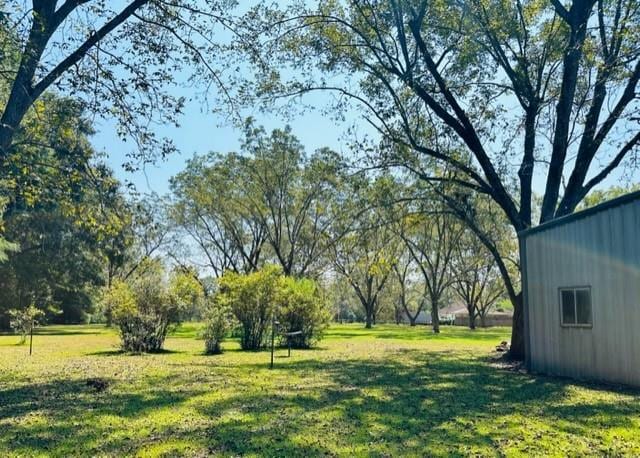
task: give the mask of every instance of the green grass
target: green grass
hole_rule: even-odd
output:
[[[237,455],[260,456],[439,456],[640,455],[640,392],[613,390],[546,377],[536,377],[495,368],[487,358],[493,347],[509,335],[506,329],[470,331],[459,328],[446,328],[436,337],[422,327],[381,326],[367,331],[356,325],[333,326],[317,350],[294,351],[291,358],[285,358],[286,351],[278,351],[275,370],[268,369],[269,353],[238,352],[237,342],[226,343],[223,356],[202,356],[202,341],[196,340],[197,324],[183,326],[166,344],[167,352],[153,355],[127,355],[117,352],[118,337],[100,326],[50,327],[40,330],[34,340],[34,356],[28,357],[28,346],[16,346],[17,336],[0,336],[0,456],[176,456]],[[88,377],[109,380],[108,390],[98,393],[85,384]]]

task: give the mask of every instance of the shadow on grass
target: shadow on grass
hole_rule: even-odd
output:
[[[275,395],[242,395],[231,397],[202,407],[202,412],[213,419],[231,411],[239,411],[251,418],[225,422],[206,432],[215,442],[234,454],[255,453],[265,447],[274,438],[279,438],[278,448],[269,449],[270,453],[290,455],[331,453],[312,439],[332,434],[337,429],[341,443],[334,444],[352,453],[383,454],[427,454],[436,449],[452,453],[463,453],[472,449],[489,450],[497,448],[496,438],[475,426],[509,415],[536,416],[564,419],[567,432],[588,436],[596,425],[601,428],[634,426],[629,414],[638,414],[638,406],[598,403],[574,407],[558,405],[565,395],[565,384],[555,380],[500,372],[477,360],[461,360],[446,354],[426,354],[416,351],[403,351],[402,360],[409,356],[412,364],[389,362],[343,361],[332,364],[310,360],[293,362],[275,372],[324,373],[332,383],[319,393],[315,387],[282,385]],[[511,439],[518,438],[521,429],[504,427],[503,434]],[[251,365],[256,373],[266,368],[268,364]],[[260,435],[246,435],[247,431],[260,430]],[[300,444],[300,436],[307,436],[308,443]]]
[[[521,424],[504,418],[539,418],[553,423],[548,426],[560,432],[589,437],[606,428],[631,427],[640,410],[638,402],[596,402],[573,405],[564,405],[568,383],[556,379],[530,376],[495,369],[481,359],[454,352],[427,352],[415,350],[388,351],[384,359],[290,360],[270,372],[268,362],[222,368],[207,365],[199,370],[179,372],[167,377],[145,378],[142,387],[114,386],[97,395],[81,381],[59,380],[0,390],[0,439],[0,445],[18,454],[55,450],[56,454],[85,452],[89,454],[132,454],[153,442],[188,443],[195,450],[232,455],[307,456],[343,454],[398,455],[468,454],[478,450],[485,452],[501,448],[502,441],[514,441],[526,434]],[[200,420],[195,423],[186,418],[156,427],[145,433],[134,431],[121,433],[124,421],[152,416],[167,408],[174,409],[197,398],[190,406]],[[24,417],[39,413],[47,418],[46,424],[3,421]],[[212,392],[221,394],[203,399],[197,397]],[[113,423],[105,422],[105,416],[115,416]],[[233,378],[241,370],[245,378]]]
[[[111,356],[134,356],[155,355],[159,355],[184,354],[188,352],[182,350],[177,350],[163,349],[151,352],[144,353],[140,352],[131,352],[116,348],[109,350],[102,350],[94,352],[86,353],[85,356],[102,356],[106,357]]]
[[[178,405],[194,396],[202,394],[203,390],[152,389],[158,383],[166,383],[166,380],[150,380],[148,389],[138,393],[124,393],[114,390],[113,381],[108,380],[109,386],[106,391],[98,393],[84,381],[62,379],[23,387],[0,390],[0,450],[8,450],[23,456],[31,456],[35,453],[48,455],[54,449],[57,456],[72,456],[85,455],[90,445],[95,446],[94,453],[112,455],[114,450],[127,454],[133,451],[131,437],[135,431],[127,431],[126,424],[129,420],[142,417],[157,410]],[[44,416],[45,422],[9,423],[2,421],[8,419],[37,417]],[[118,438],[100,444],[100,440],[113,432],[123,432]],[[104,416],[114,417],[112,421],[104,421]],[[80,421],[85,422],[84,427],[79,427]]]
[[[108,328],[104,325],[56,325],[40,327],[34,329],[34,335],[47,336],[62,336],[85,335],[102,335],[100,334],[109,335],[115,332],[115,328]]]
[[[368,329],[358,326],[345,327],[329,329],[326,333],[327,337],[344,339],[357,338],[391,339],[416,341],[419,340],[431,340],[448,341],[453,340],[475,342],[482,341],[498,343],[506,337],[511,332],[505,328],[488,328],[471,331],[467,328],[455,326],[441,326],[441,332],[438,334],[433,334],[431,326],[418,326],[412,327],[405,325],[384,325]]]

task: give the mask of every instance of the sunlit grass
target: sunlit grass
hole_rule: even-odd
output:
[[[316,349],[295,352],[287,359],[285,350],[278,351],[275,370],[268,370],[269,353],[240,352],[236,341],[225,343],[226,352],[219,356],[203,356],[203,342],[196,339],[199,324],[183,325],[166,343],[167,353],[151,355],[128,355],[118,352],[117,334],[100,326],[69,326],[44,328],[34,337],[34,355],[28,357],[28,346],[16,346],[17,336],[0,336],[0,456],[140,455],[145,456],[205,455],[294,456],[327,455],[355,456],[493,455],[640,455],[640,393],[570,383],[566,380],[530,376],[497,369],[486,359],[494,346],[509,336],[506,329],[472,331],[447,327],[436,337],[425,328],[388,325],[366,330],[359,325],[335,325]],[[98,393],[85,382],[92,377],[109,381],[108,389]]]

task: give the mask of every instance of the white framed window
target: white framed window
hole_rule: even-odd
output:
[[[570,288],[560,288],[559,292],[560,300],[560,309],[561,325],[565,327],[592,327],[592,314],[591,291],[590,287],[572,287]]]

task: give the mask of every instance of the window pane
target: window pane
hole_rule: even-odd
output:
[[[562,324],[576,324],[574,291],[572,290],[561,290]]]
[[[577,323],[580,324],[591,324],[592,321],[591,316],[592,315],[591,308],[590,291],[585,289],[583,290],[577,290],[576,295]]]

